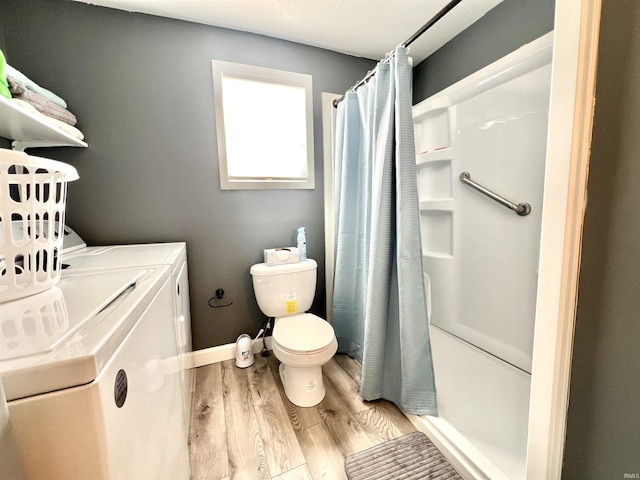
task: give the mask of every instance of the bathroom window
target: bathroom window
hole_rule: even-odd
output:
[[[309,75],[247,65],[213,60],[212,64],[221,190],[250,189],[314,189],[314,175],[312,88],[312,79]]]

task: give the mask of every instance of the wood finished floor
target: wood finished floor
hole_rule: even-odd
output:
[[[236,368],[233,360],[197,368],[189,441],[192,480],[272,479],[283,480],[333,480],[346,479],[344,468],[345,457],[386,441],[417,430],[398,408],[386,401],[364,402],[357,393],[360,379],[360,365],[346,355],[337,355],[322,368],[327,392],[323,401],[315,407],[301,408],[294,405],[286,397],[278,373],[279,362],[272,353],[267,358],[257,355],[255,365],[246,369]]]

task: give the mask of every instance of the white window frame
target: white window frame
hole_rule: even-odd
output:
[[[216,60],[212,60],[214,99],[220,180],[221,190],[266,189],[315,189],[314,162],[313,111],[312,79],[311,75]],[[227,164],[227,154],[224,115],[223,86],[223,80],[225,76],[280,85],[286,85],[304,88],[305,94],[305,118],[300,120],[306,121],[307,176],[298,178],[234,177],[229,175]],[[246,139],[251,142],[251,137]]]

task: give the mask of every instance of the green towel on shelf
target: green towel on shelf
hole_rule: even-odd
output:
[[[0,51],[0,95],[10,99],[12,96],[9,90],[8,85],[6,74],[5,70],[6,60],[1,49]]]

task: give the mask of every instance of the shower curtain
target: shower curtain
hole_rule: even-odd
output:
[[[437,415],[436,397],[421,260],[421,246],[411,99],[411,68],[405,47],[398,47],[389,61],[378,63],[376,75],[356,92],[348,92],[338,107],[336,127],[335,171],[336,251],[332,322],[339,344],[339,351],[358,359],[362,365],[361,397],[366,400],[383,398],[393,402],[407,413]]]

